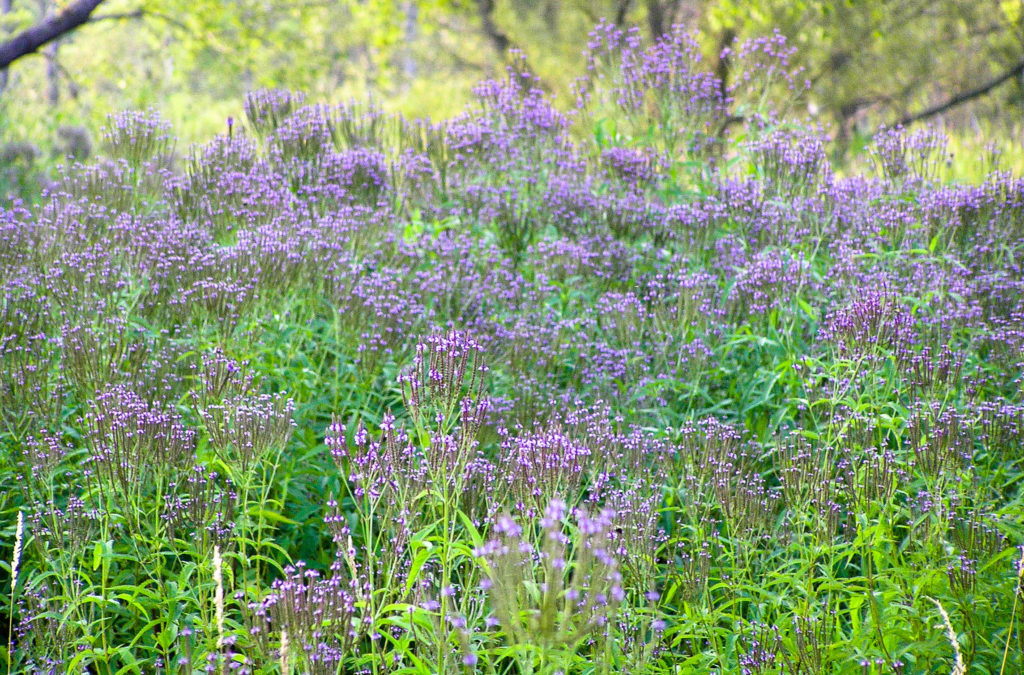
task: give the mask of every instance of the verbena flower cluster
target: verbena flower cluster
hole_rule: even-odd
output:
[[[603,23],[595,29],[572,106],[559,107],[517,58],[505,77],[482,83],[465,113],[448,121],[409,120],[363,104],[323,105],[288,91],[254,91],[221,137],[181,150],[156,111],[112,115],[98,159],[69,167],[37,203],[0,206],[0,488],[0,614],[11,673],[653,673],[850,674],[1024,671],[1021,524],[1024,441],[1024,180],[994,167],[978,186],[940,182],[948,151],[938,131],[879,131],[861,170],[834,171],[823,132],[786,114],[806,89],[779,35],[736,46],[729,82],[719,80],[695,37],[677,29],[652,46]]]

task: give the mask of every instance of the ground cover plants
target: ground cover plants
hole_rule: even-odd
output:
[[[1022,452],[1024,345],[1024,184],[990,158],[983,184],[941,184],[935,174],[948,157],[937,132],[880,131],[864,172],[837,177],[820,132],[792,120],[803,81],[787,64],[788,49],[776,36],[737,47],[733,86],[717,80],[688,35],[678,30],[651,47],[605,24],[595,30],[576,107],[557,110],[522,67],[478,87],[473,107],[449,122],[407,121],[363,105],[321,106],[287,91],[254,91],[220,137],[182,152],[155,111],[114,115],[98,159],[70,167],[38,203],[0,209],[0,407],[3,417],[0,475],[0,604],[7,672],[170,673],[1014,673],[1024,671]]]

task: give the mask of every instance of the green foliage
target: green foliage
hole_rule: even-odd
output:
[[[1,116],[10,128],[0,135],[0,143],[33,143],[48,152],[53,127],[82,124],[97,138],[106,110],[158,106],[178,131],[183,147],[224,128],[227,117],[241,117],[237,103],[248,89],[287,86],[333,101],[370,94],[394,110],[437,118],[458,113],[479,78],[496,73],[508,62],[484,27],[483,3],[335,0],[298,6],[274,2],[205,2],[108,0],[96,15],[110,18],[89,24],[58,42],[57,69],[48,73],[43,58],[25,58],[12,67]],[[1020,61],[1020,12],[1010,3],[910,3],[881,0],[854,3],[761,1],[753,3],[723,0],[686,11],[677,3],[654,0],[645,3],[501,0],[487,16],[512,47],[530,54],[533,73],[562,101],[572,101],[572,85],[584,72],[583,52],[591,26],[601,17],[620,17],[624,25],[640,26],[644,34],[677,20],[701,32],[699,50],[711,65],[719,64],[729,83],[741,83],[746,76],[719,58],[722,49],[777,29],[800,49],[794,63],[812,86],[809,95],[798,102],[837,139],[834,156],[856,161],[859,139],[872,136],[878,127],[960,94],[964,83],[986,81]],[[1019,164],[1011,111],[1021,106],[1020,78],[963,108],[952,109],[944,118],[954,135],[955,171],[970,171],[975,154],[994,141]],[[10,35],[53,10],[51,3],[16,0],[0,27],[0,33]],[[29,196],[35,178],[14,179]],[[57,101],[47,101],[48,90],[56,90]],[[736,114],[743,115],[743,100],[737,100]],[[44,162],[40,176],[51,173]]]
[[[999,407],[1020,411],[1020,356],[985,330],[1010,315],[997,296],[978,305],[982,318],[945,315],[960,300],[963,265],[1015,270],[1021,210],[998,173],[979,188],[979,205],[949,213],[933,204],[943,155],[894,146],[880,160],[874,203],[836,204],[824,148],[767,113],[764,97],[781,82],[773,71],[751,84],[742,131],[723,132],[720,110],[692,109],[657,91],[632,108],[598,95],[574,120],[588,196],[634,198],[650,209],[636,220],[601,201],[571,230],[547,200],[560,175],[544,159],[570,146],[547,135],[516,137],[520,162],[455,160],[445,131],[405,124],[371,107],[307,107],[293,94],[239,104],[229,131],[176,164],[167,128],[154,113],[111,117],[102,160],[60,174],[53,193],[21,221],[50,227],[30,242],[12,225],[1,256],[4,361],[0,369],[0,608],[18,629],[3,656],[12,673],[51,659],[67,672],[132,673],[245,667],[254,672],[548,673],[689,672],[909,673],[950,671],[954,651],[976,670],[1015,672],[1022,664],[1020,438]],[[276,5],[241,4],[236,17],[213,2],[196,4],[187,25],[209,43],[182,48],[199,72],[270,24],[285,37],[328,28]],[[307,199],[332,160],[372,154],[386,170],[381,183],[357,175],[332,202]],[[349,11],[381,11],[371,45],[399,49],[395,5],[369,2]],[[451,211],[504,186],[516,193],[491,219]],[[637,162],[650,176],[625,189],[607,151],[644,151]],[[837,224],[843,205],[900,214],[850,233]],[[273,203],[239,189],[258,167],[276,172]],[[11,585],[15,514],[29,521],[17,587]],[[541,447],[546,484],[529,484],[516,460]],[[971,234],[983,227],[1008,235],[966,262]],[[403,174],[402,150],[420,150],[437,173]],[[500,118],[539,102],[518,89],[511,106],[485,109]],[[498,327],[487,349],[454,326]],[[883,270],[900,288],[863,288],[870,270]],[[669,209],[707,206],[707,221],[691,222]],[[318,640],[333,640],[339,662],[319,663]],[[160,235],[167,257],[148,261],[144,244]],[[437,269],[452,271],[421,298],[421,285]],[[459,6],[439,2],[422,10],[461,16]],[[240,69],[258,71],[267,55],[253,52]],[[579,461],[558,473],[558,452]],[[172,284],[157,273],[178,262]],[[749,214],[774,214],[771,228]],[[381,294],[361,296],[363,281]]]

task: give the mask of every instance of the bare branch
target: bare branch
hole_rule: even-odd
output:
[[[146,11],[141,7],[129,12],[107,14],[91,17],[88,19],[88,23],[97,23],[102,21],[119,20],[131,20],[144,18],[146,15]]]
[[[62,11],[47,18],[41,22],[26,29],[11,39],[0,44],[0,69],[5,69],[13,62],[27,55],[34,53],[47,44],[87,22],[93,12],[104,0],[75,0]]]
[[[981,97],[987,94],[1004,83],[1024,73],[1024,59],[1000,75],[985,83],[973,89],[962,92],[942,103],[931,107],[918,113],[906,116],[893,124],[889,127],[909,125],[943,113],[955,107]]]

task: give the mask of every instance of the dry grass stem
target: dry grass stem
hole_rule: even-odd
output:
[[[939,601],[932,598],[930,598],[937,607],[943,620],[943,624],[935,627],[939,629],[945,628],[947,637],[953,647],[955,656],[954,665],[951,675],[966,675],[966,667],[960,649],[955,629],[947,612]]]
[[[1016,612],[1018,603],[1024,583],[1024,545],[1021,548],[1021,556],[1018,567],[1017,582],[1015,590],[1013,604],[1001,666],[999,675],[1004,675],[1011,640],[1015,624]]]
[[[12,577],[11,585],[12,597],[17,582],[18,570],[23,541],[24,519],[23,514],[20,510],[18,513],[14,547],[12,559],[12,569],[11,573]]]
[[[216,585],[215,594],[215,601],[216,621],[218,634],[217,645],[218,651],[223,650],[224,640],[224,594],[222,568],[222,560],[219,547],[215,545],[213,557],[213,577]]]
[[[8,675],[10,675],[12,666],[13,640],[13,622],[15,598],[15,590],[17,582],[19,564],[22,549],[24,525],[24,520],[23,513],[19,510],[17,517],[17,521],[11,567],[11,605],[9,615],[9,620],[8,633],[9,637],[7,649],[8,655]]]
[[[280,659],[281,675],[290,675],[289,656],[289,650],[290,644],[287,630],[283,629],[281,632]]]

